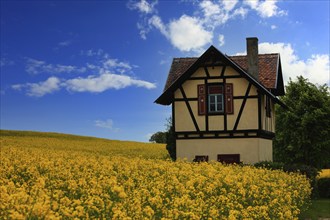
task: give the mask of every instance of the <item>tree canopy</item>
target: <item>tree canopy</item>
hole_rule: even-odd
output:
[[[149,141],[151,142],[160,143],[166,143],[166,140],[167,132],[162,132],[160,131],[155,133],[150,137]]]
[[[274,160],[279,162],[290,163],[297,163],[309,165],[320,169],[330,165],[330,101],[329,88],[327,85],[319,86],[313,84],[301,76],[295,81],[290,80],[286,88],[286,95],[281,98],[281,100],[288,108],[287,110],[277,106],[276,113],[276,137],[274,143]]]

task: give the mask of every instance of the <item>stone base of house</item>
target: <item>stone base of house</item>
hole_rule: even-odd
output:
[[[260,138],[239,138],[231,139],[227,139],[194,139],[176,140],[176,151],[178,159],[186,159],[189,161],[193,161],[197,159],[203,158],[207,158],[208,161],[212,161],[226,160],[226,157],[229,161],[238,159],[242,164],[253,164],[262,161],[273,161],[272,154],[272,140]]]

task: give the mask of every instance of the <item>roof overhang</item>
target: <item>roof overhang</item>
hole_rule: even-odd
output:
[[[241,75],[245,78],[256,87],[264,94],[270,97],[274,102],[279,104],[285,108],[285,104],[283,103],[272,93],[264,86],[260,83],[226,55],[213,46],[210,46],[189,68],[168,87],[155,101],[155,103],[163,105],[169,105],[173,102],[174,96],[174,92],[199,68],[205,66],[205,65],[210,66],[215,65],[213,66],[220,65],[229,65]],[[280,62],[278,68],[280,75],[280,81],[281,79],[283,84],[282,72]],[[282,92],[278,93],[282,95]],[[276,82],[279,83],[281,82]],[[284,88],[283,91],[284,93]]]

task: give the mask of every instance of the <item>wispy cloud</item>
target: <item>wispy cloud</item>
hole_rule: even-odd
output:
[[[169,40],[172,45],[181,51],[190,52],[190,51],[199,52],[204,49],[203,47],[213,42],[214,34],[214,30],[218,27],[225,24],[230,20],[237,18],[245,18],[250,11],[256,11],[259,16],[264,19],[276,16],[282,16],[288,13],[277,6],[277,0],[270,1],[266,0],[247,0],[243,1],[233,0],[222,0],[216,1],[206,0],[194,2],[192,4],[196,9],[191,15],[183,14],[177,18],[172,18],[168,23],[164,23],[155,8],[158,2],[148,3],[146,0],[142,0],[128,5],[128,9],[139,11],[141,19],[137,22],[137,26],[140,31],[140,37],[147,40],[147,35],[152,29],[156,29]]]
[[[67,90],[75,92],[87,92],[98,93],[103,92],[110,89],[122,89],[131,86],[142,87],[148,89],[152,89],[156,88],[156,84],[141,80],[135,79],[129,76],[113,74],[108,72],[106,72],[100,75],[91,75],[85,78],[80,77],[68,80],[64,83]]]
[[[158,2],[159,1],[154,1],[150,3],[149,2],[145,0],[140,0],[142,1],[129,1],[127,7],[133,10],[137,10],[142,13],[149,14],[155,11],[154,7]]]
[[[64,89],[71,92],[83,92],[100,93],[112,89],[123,89],[131,86],[144,88],[147,89],[152,89],[156,88],[156,84],[131,76],[132,70],[138,66],[132,65],[128,62],[117,60],[119,59],[110,58],[109,54],[105,53],[101,50],[94,51],[89,49],[84,55],[89,56],[98,56],[102,58],[95,63],[86,63],[84,67],[80,67],[69,65],[53,64],[49,64],[45,61],[28,58],[27,60],[26,71],[31,74],[50,73],[48,74],[69,73],[75,73],[79,74],[88,72],[89,76],[79,76],[69,79],[67,74],[61,74],[61,78],[53,76],[44,81],[33,83],[25,83],[12,85],[12,89],[25,92],[29,96],[41,97],[47,94],[50,94],[61,89]]]
[[[72,65],[52,64],[47,63],[46,61],[38,60],[30,58],[26,58],[27,60],[26,66],[25,68],[26,72],[30,73],[31,74],[35,74],[46,73],[51,74],[70,73],[83,73],[87,71],[86,67],[79,67]]]
[[[100,56],[104,54],[104,51],[101,49],[96,50],[90,49],[88,50],[82,50],[80,51],[80,55],[83,55],[91,57],[94,56]]]
[[[276,4],[277,4],[278,0],[270,0],[272,1],[266,0],[262,1],[256,0],[243,0],[244,4],[249,6],[250,8],[254,10],[263,18],[267,18],[275,16],[282,16],[287,15],[288,12],[284,10],[280,10]]]
[[[25,90],[27,95],[29,96],[40,97],[44,96],[44,95],[52,93],[60,89],[61,85],[61,80],[56,77],[49,77],[46,81],[35,83],[18,84],[12,85],[12,88],[16,90]]]
[[[66,47],[70,45],[71,45],[72,42],[69,40],[65,40],[67,41],[62,41],[58,43],[58,46],[62,47]]]
[[[0,62],[0,67],[7,66],[9,66],[14,65],[14,61],[8,59],[4,57],[1,57]]]
[[[94,122],[94,126],[102,128],[105,128],[116,132],[119,131],[119,128],[115,128],[114,125],[114,123],[112,119],[107,119],[105,120],[95,120]]]
[[[271,29],[273,30],[278,28],[277,27],[276,25],[271,25]]]
[[[224,35],[220,34],[218,37],[219,45],[220,47],[224,45],[225,43],[225,39]]]

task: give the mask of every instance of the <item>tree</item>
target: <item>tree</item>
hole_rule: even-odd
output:
[[[166,123],[167,128],[166,145],[167,143],[166,148],[172,160],[175,161],[176,159],[176,144],[175,133],[174,128],[172,123],[172,119],[171,117],[167,119],[167,125]]]
[[[161,131],[155,133],[150,137],[149,141],[151,142],[160,143],[166,143],[166,137],[167,133],[166,135],[167,132],[159,132]]]
[[[274,157],[275,161],[287,163],[294,163],[303,164],[315,167],[319,169],[323,168],[329,163],[330,153],[330,101],[329,88],[327,85],[317,86],[311,83],[306,79],[301,76],[294,82],[290,80],[286,89],[286,95],[281,98],[281,100],[288,108],[287,110],[277,106],[276,113],[276,137],[274,143]]]
[[[168,118],[165,127],[166,125],[166,131],[164,132],[157,132],[151,136],[152,137],[148,140],[151,142],[162,143],[166,143],[166,148],[172,160],[176,160],[176,147],[175,134],[174,129],[172,125],[172,117]]]

